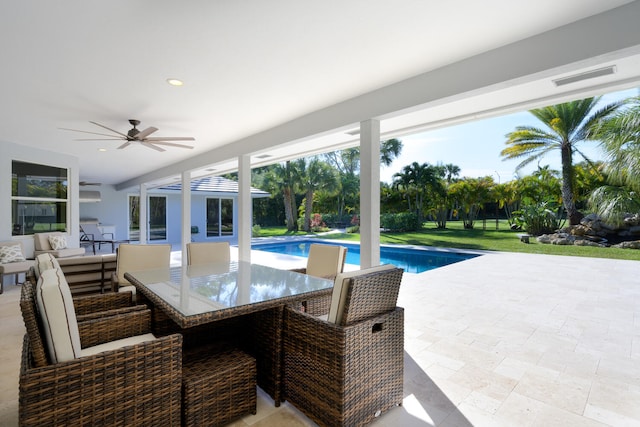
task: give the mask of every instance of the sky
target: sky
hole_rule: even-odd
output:
[[[501,150],[505,147],[506,135],[520,125],[540,126],[541,122],[527,111],[507,115],[440,129],[400,138],[403,144],[401,155],[393,161],[392,166],[381,168],[381,180],[391,184],[393,180],[393,174],[400,171],[403,167],[416,161],[421,164],[426,162],[430,164],[453,164],[459,166],[461,170],[460,177],[473,177],[492,176],[495,182],[506,182],[516,178],[515,170],[521,159],[503,161],[500,155]],[[603,160],[603,154],[596,143],[581,143],[580,148],[591,160]],[[602,105],[616,100],[638,95],[637,88],[604,95],[601,100]],[[540,166],[550,165],[552,169],[560,170],[560,157],[559,153],[548,154],[540,160]],[[528,175],[539,167],[536,163],[528,166],[520,172],[520,176]],[[580,156],[574,156],[575,164],[581,161]]]

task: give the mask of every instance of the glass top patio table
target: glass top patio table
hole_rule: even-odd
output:
[[[290,271],[242,261],[233,261],[228,263],[178,267],[125,273],[125,278],[135,286],[139,292],[164,311],[179,325],[184,328],[267,309],[330,294],[333,286],[333,281]]]

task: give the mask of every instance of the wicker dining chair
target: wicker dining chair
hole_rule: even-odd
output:
[[[123,276],[127,272],[131,272],[164,268],[169,269],[171,260],[171,244],[120,244],[117,250],[116,272],[112,276],[112,290],[115,292],[124,292],[129,291],[133,293],[135,300],[135,287]]]
[[[338,309],[326,314],[334,319],[337,323],[302,312],[295,307],[286,307],[284,326],[284,398],[318,424],[325,426],[357,426],[369,423],[382,413],[397,405],[402,405],[404,358],[403,350],[404,312],[396,303],[403,270],[392,266],[388,266],[341,274],[336,278],[331,306],[338,305]]]
[[[24,338],[19,381],[19,422],[21,426],[71,425],[76,426],[112,425],[179,426],[181,421],[182,336],[178,334],[153,339],[148,333],[150,328],[150,310],[140,310],[130,313],[101,317],[76,323],[82,350],[72,357],[59,358],[58,343],[51,344],[51,338],[45,338],[42,310],[37,307],[32,283],[26,282],[22,287],[20,305],[27,332]],[[50,270],[43,273],[46,277],[55,272]],[[53,344],[56,354],[50,353]],[[61,281],[61,275],[55,279]]]

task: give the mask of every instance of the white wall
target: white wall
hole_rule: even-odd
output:
[[[136,191],[116,191],[113,185],[103,185],[99,187],[91,187],[91,189],[101,192],[101,202],[93,203],[81,203],[79,208],[80,218],[94,218],[104,225],[113,225],[116,229],[116,240],[123,240],[128,239],[128,195],[138,195]],[[229,195],[211,194],[203,195],[192,192],[191,205],[191,225],[199,227],[199,234],[193,236],[195,241],[202,241],[225,240],[235,241],[237,237],[237,202],[234,197],[234,236],[228,236],[217,238],[206,238],[206,197],[229,197]],[[150,196],[167,196],[167,220],[168,224],[167,237],[167,242],[176,245],[181,244],[181,193],[165,193],[152,190],[146,193]]]
[[[79,162],[77,157],[57,153],[50,151],[36,149],[29,146],[0,141],[0,241],[21,240],[24,246],[27,257],[33,257],[34,244],[33,236],[12,236],[11,195],[12,160],[27,162],[69,169],[70,180],[68,189],[69,193],[68,220],[69,220],[68,241],[69,247],[79,247],[79,211],[78,206],[79,178]]]

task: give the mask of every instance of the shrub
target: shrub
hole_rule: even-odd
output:
[[[421,227],[421,226],[416,213],[408,212],[403,212],[405,213],[385,214],[381,215],[381,227],[388,231],[397,232],[418,231]]]
[[[349,233],[356,234],[360,232],[359,225],[355,225],[355,226],[348,227],[346,228],[346,232]]]
[[[563,220],[558,212],[563,212],[558,206],[545,202],[524,205],[520,210],[512,212],[515,224],[523,228],[529,234],[537,236],[554,232],[562,226]]]
[[[260,237],[261,233],[261,229],[260,225],[256,225],[258,224],[254,225],[253,224],[252,231],[252,237]]]

